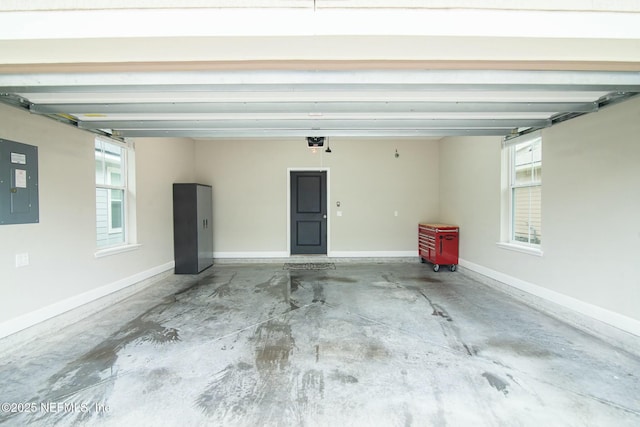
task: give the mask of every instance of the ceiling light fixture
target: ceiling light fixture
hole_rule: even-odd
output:
[[[323,147],[325,139],[325,137],[308,137],[306,138],[309,149],[310,148],[316,148]]]

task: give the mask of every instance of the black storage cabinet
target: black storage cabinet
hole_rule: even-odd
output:
[[[212,197],[212,190],[211,186],[193,183],[174,183],[173,188],[173,211],[175,274],[197,274],[209,267],[213,264]]]

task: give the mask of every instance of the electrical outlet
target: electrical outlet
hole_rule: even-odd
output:
[[[16,254],[15,259],[16,264],[16,268],[24,267],[29,265],[29,254],[27,253],[22,253],[20,254]]]
[[[394,211],[394,216],[397,217],[398,217],[398,211]]]

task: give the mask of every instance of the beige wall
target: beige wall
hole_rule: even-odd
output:
[[[189,139],[153,138],[140,138],[135,141],[137,172],[137,207],[138,219],[137,223],[139,242],[144,245],[147,257],[155,261],[168,262],[174,260],[173,245],[173,204],[172,185],[176,182],[193,182],[195,178],[195,172],[193,167],[195,148],[195,142]]]
[[[603,309],[634,319],[640,320],[640,197],[640,146],[639,142],[640,128],[640,99],[635,99],[558,125],[543,131],[543,174],[542,207],[544,238],[542,245],[544,255],[540,257],[499,248],[496,244],[500,238],[500,194],[501,142],[499,138],[448,138],[442,141],[440,148],[441,215],[444,220],[458,223],[461,228],[460,257],[475,265],[539,287],[543,295],[548,290]]]
[[[470,264],[628,318],[640,321],[640,227],[637,216],[640,211],[640,175],[638,171],[640,123],[640,100],[633,100],[543,131],[543,199],[544,256],[538,257],[502,249],[495,244],[500,239],[500,138],[448,138],[442,141],[409,139],[368,140],[331,138],[332,153],[312,153],[300,139],[204,141],[161,139],[137,139],[136,144],[138,234],[139,250],[95,259],[95,200],[92,134],[14,109],[0,105],[0,137],[39,146],[40,223],[0,226],[0,327],[8,321],[171,263],[173,259],[172,238],[171,183],[197,181],[214,186],[214,250],[220,255],[270,255],[287,254],[287,172],[289,168],[326,168],[330,179],[329,255],[342,256],[405,254],[416,252],[416,223],[435,220],[457,223],[461,228],[461,258]],[[15,268],[15,254],[29,252],[30,266]],[[344,216],[337,217],[337,200]]]
[[[0,225],[0,330],[4,322],[118,282],[172,262],[173,258],[172,236],[171,183],[175,180],[190,180],[194,178],[193,167],[194,143],[189,140],[139,140],[136,145],[138,242],[143,246],[133,251],[96,259],[94,146],[92,134],[0,104],[0,137],[39,147],[39,188],[40,222],[36,224],[12,225]],[[15,255],[19,253],[29,253],[30,266],[15,268]]]
[[[438,143],[434,140],[400,139],[396,140],[331,138],[329,143],[333,151],[330,155],[320,150],[313,155],[303,138],[276,140],[254,140],[198,141],[196,145],[196,168],[199,182],[213,185],[214,199],[214,252],[219,256],[249,255],[264,256],[288,256],[287,232],[288,168],[327,168],[329,172],[329,255],[340,256],[416,253],[417,223],[423,220],[434,220],[438,213]],[[400,157],[393,156],[397,148]],[[337,210],[342,211],[342,217],[337,216]],[[340,200],[341,208],[335,205]]]
[[[493,265],[492,260],[500,254],[494,244],[500,240],[500,221],[501,139],[497,137],[460,137],[442,139],[440,146],[440,216],[443,221],[458,225],[460,229],[459,251],[461,258],[483,265]]]

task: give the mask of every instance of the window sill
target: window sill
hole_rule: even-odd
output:
[[[528,246],[505,242],[496,242],[497,246],[503,249],[514,251],[531,255],[538,256],[542,256],[543,252],[541,248]]]
[[[136,250],[142,246],[141,244],[130,244],[114,247],[97,250],[94,254],[95,258],[100,258],[109,256],[122,253],[131,251]]]

